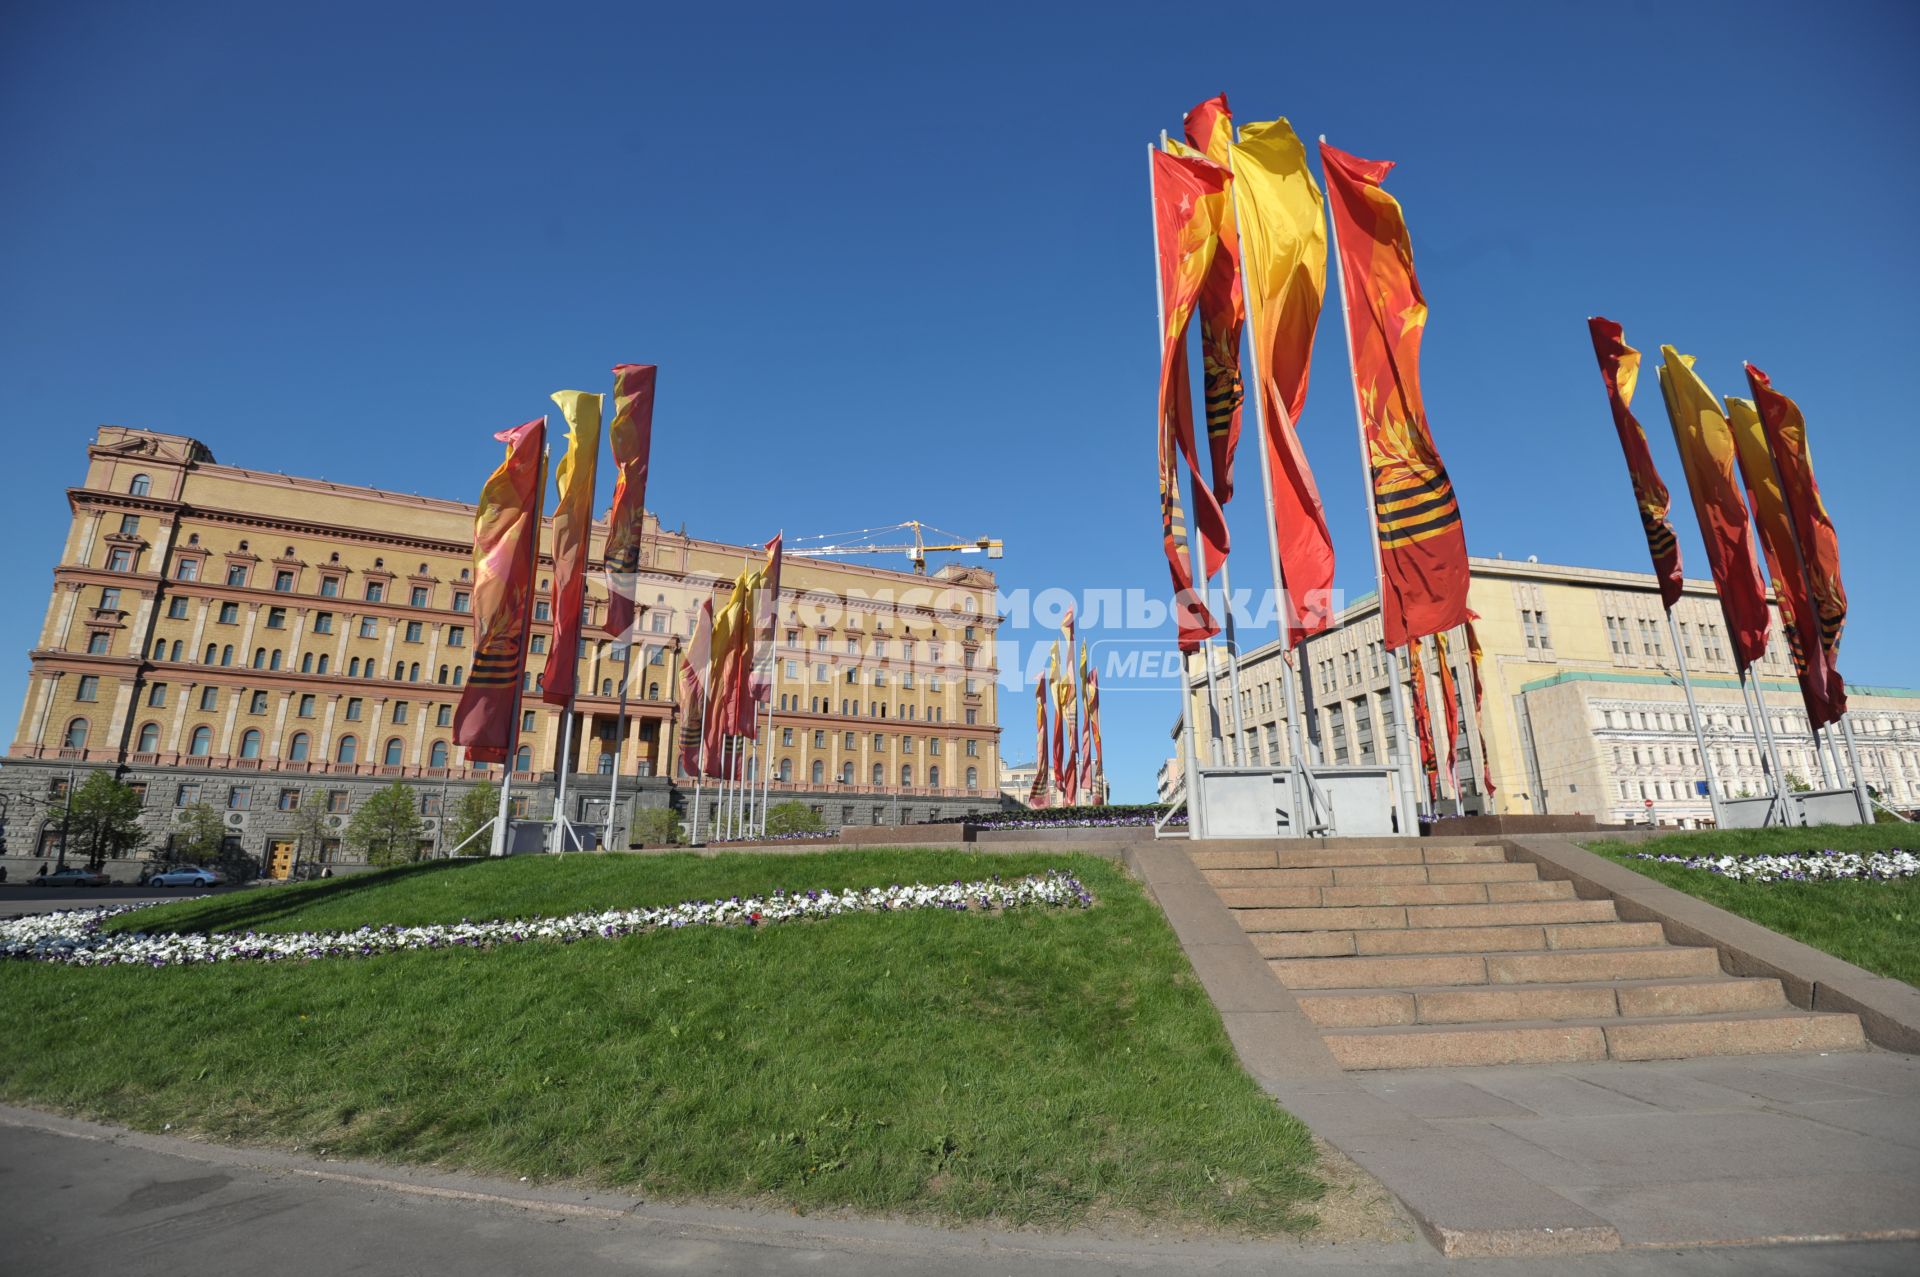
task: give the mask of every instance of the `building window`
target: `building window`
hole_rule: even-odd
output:
[[[108,570],[118,572],[125,572],[133,570],[132,550],[122,547],[117,547],[109,550],[106,566]]]
[[[417,621],[411,621],[406,624],[404,635],[405,642],[418,643],[422,641],[423,629],[422,623]]]
[[[159,724],[150,722],[143,725],[139,731],[136,748],[139,753],[157,753],[160,736]]]
[[[146,496],[150,494],[151,482],[149,475],[143,473],[132,476],[128,490],[130,495],[139,496]]]
[[[966,788],[969,790],[977,790],[978,786],[978,778],[977,769],[971,767],[967,769],[965,777]]]
[[[258,759],[261,751],[262,735],[258,729],[248,729],[242,736],[240,756],[243,759]]]
[[[451,722],[452,706],[443,704],[438,707],[436,713],[436,726],[443,727],[449,726]]]
[[[313,694],[303,694],[300,698],[297,710],[297,716],[303,718],[313,718],[315,714],[315,705],[316,699]]]
[[[97,700],[98,696],[99,677],[92,675],[84,675],[79,680],[75,699],[82,702],[92,702]]]
[[[516,753],[514,763],[515,771],[520,772],[532,772],[532,756],[530,747],[522,746]]]
[[[281,606],[272,606],[267,609],[266,629],[284,629],[286,624],[286,608]]]
[[[250,714],[258,715],[266,713],[268,706],[268,693],[264,691],[256,691],[251,694],[249,709]]]
[[[371,602],[379,602],[383,600],[384,592],[384,583],[380,581],[368,581],[365,588],[365,600]]]
[[[95,632],[89,635],[87,647],[88,654],[95,655],[108,655],[110,644],[110,635],[104,632]]]
[[[182,783],[177,787],[175,807],[184,808],[198,805],[200,798],[200,785],[196,783]]]
[[[278,791],[277,810],[291,812],[299,809],[300,790],[292,788],[283,788]]]
[[[336,576],[322,576],[320,583],[320,596],[330,598],[339,596],[340,578]]]
[[[197,579],[198,562],[194,559],[182,559],[176,563],[176,579],[185,582],[191,582]]]
[[[410,606],[417,608],[424,608],[428,606],[428,588],[420,586],[412,587],[410,598]]]
[[[969,739],[965,741],[965,754],[969,757],[978,757],[978,739]]]
[[[355,697],[348,699],[345,717],[347,721],[359,721],[362,716],[363,702],[361,698]]]
[[[206,686],[201,689],[199,708],[203,711],[212,711],[217,709],[218,701],[218,688],[211,686]]]
[[[196,757],[207,757],[211,752],[212,731],[210,727],[203,725],[195,728],[190,737],[190,755]]]
[[[308,760],[310,748],[310,738],[306,732],[297,732],[291,739],[288,751],[288,756],[291,761],[302,762]]]
[[[327,810],[331,813],[339,814],[348,811],[350,797],[348,791],[340,790],[330,790],[327,796]]]
[[[534,607],[534,621],[550,621],[551,612],[549,603],[545,600],[536,600]]]
[[[449,626],[447,633],[448,646],[456,648],[465,646],[465,626]]]
[[[357,742],[355,736],[347,735],[341,738],[336,750],[336,762],[342,764],[352,764],[356,762],[357,756]]]
[[[429,761],[429,767],[436,769],[443,769],[447,767],[449,753],[447,741],[435,741],[431,747]]]
[[[465,613],[471,611],[470,594],[465,591],[456,591],[453,596],[453,605],[452,610],[459,613]]]
[[[76,750],[84,749],[87,740],[89,724],[85,718],[75,718],[70,722],[64,737],[64,744],[67,749]]]
[[[377,638],[379,623],[376,617],[367,616],[362,618],[359,627],[359,637],[365,639]]]
[[[386,766],[397,766],[402,764],[404,747],[401,737],[392,737],[386,742],[383,760]]]

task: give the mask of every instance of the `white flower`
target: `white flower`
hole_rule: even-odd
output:
[[[247,933],[101,933],[104,920],[151,906],[147,904],[47,913],[0,922],[0,957],[83,966],[128,964],[158,967],[216,962],[365,957],[394,952],[447,948],[488,948],[507,943],[613,938],[666,928],[763,924],[855,913],[937,908],[959,911],[1006,909],[1029,905],[1090,908],[1094,900],[1075,877],[1058,870],[1006,882],[993,880],[792,893],[777,891],[770,896],[687,902],[677,905],[538,918],[414,926],[366,926],[351,932],[265,934]]]
[[[1686,868],[1705,870],[1734,880],[1767,883],[1779,881],[1809,882],[1855,880],[1864,881],[1890,881],[1920,875],[1920,856],[1897,849],[1866,854],[1828,850],[1816,852],[1738,857],[1725,855],[1687,857],[1636,852],[1634,858],[1678,865]]]

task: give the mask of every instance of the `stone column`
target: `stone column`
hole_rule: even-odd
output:
[[[235,725],[240,704],[247,694],[246,688],[235,687],[230,690],[229,704],[219,736],[218,747],[214,752],[219,756],[231,757]]]
[[[198,684],[190,681],[178,686],[179,696],[174,707],[173,721],[169,730],[166,749],[169,753],[176,754],[180,752],[186,712],[194,697]]]
[[[284,730],[290,702],[293,700],[294,693],[283,692],[280,695],[267,750],[263,751],[264,756],[279,760],[283,757]]]
[[[202,662],[203,651],[201,647],[212,603],[211,599],[201,599],[190,642],[190,649],[186,654],[188,662]]]

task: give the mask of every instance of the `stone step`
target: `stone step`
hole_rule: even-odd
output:
[[[1232,909],[1270,908],[1509,903],[1528,903],[1575,899],[1571,882],[1538,882],[1452,883],[1391,882],[1356,885],[1222,886],[1215,888],[1222,901]]]
[[[1260,955],[1270,958],[1434,954],[1479,954],[1556,949],[1625,948],[1663,945],[1663,929],[1656,923],[1599,922],[1545,926],[1461,927],[1348,931],[1262,932],[1251,935]]]
[[[1381,990],[1326,990],[1300,993],[1300,1007],[1315,1023],[1330,1028],[1369,1027],[1421,1024],[1489,1024],[1506,1021],[1559,1021],[1718,1015],[1731,1012],[1783,1009],[1788,1005],[1779,980],[1714,977],[1672,981],[1644,981]]]
[[[1293,989],[1404,989],[1431,986],[1502,985],[1668,979],[1719,975],[1718,951],[1705,947],[1662,946],[1647,948],[1597,948],[1552,950],[1543,952],[1440,954],[1417,956],[1324,956],[1269,959],[1269,967],[1282,984]]]
[[[1333,1030],[1323,1037],[1342,1067],[1354,1070],[1584,1061],[1606,1059],[1637,1060],[1864,1049],[1864,1036],[1856,1015],[1777,1010],[1710,1016],[1578,1022],[1446,1026],[1419,1025]]]
[[[1202,871],[1236,869],[1342,868],[1402,865],[1443,865],[1505,863],[1505,850],[1495,845],[1433,843],[1427,840],[1406,839],[1371,843],[1262,842],[1240,847],[1221,847],[1210,842],[1194,846],[1188,853],[1194,865]]]
[[[1377,905],[1322,906],[1308,903],[1304,895],[1296,905],[1264,908],[1237,908],[1232,911],[1244,931],[1364,930],[1401,928],[1486,927],[1529,924],[1609,922],[1618,920],[1612,900],[1559,900],[1491,904]],[[1265,889],[1272,891],[1310,892],[1328,890],[1323,888]]]
[[[1292,868],[1212,869],[1202,871],[1206,882],[1217,889],[1228,888],[1240,889],[1265,887],[1286,888],[1314,886],[1354,886],[1384,884],[1532,883],[1539,881],[1536,867],[1529,863],[1502,863],[1400,864]]]

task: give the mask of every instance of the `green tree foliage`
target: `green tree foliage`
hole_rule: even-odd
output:
[[[206,865],[218,862],[223,856],[226,832],[220,813],[208,803],[200,802],[183,809],[176,819],[173,831],[173,860],[182,863]]]
[[[1811,784],[1795,772],[1787,771],[1784,777],[1785,786],[1788,792],[1795,793],[1803,793],[1810,792],[1812,788]]]
[[[296,859],[316,864],[320,859],[325,841],[334,834],[327,822],[327,812],[322,791],[311,790],[302,793],[291,819],[291,830],[296,846]]]
[[[68,844],[73,851],[85,853],[89,865],[96,868],[106,859],[135,855],[146,838],[139,822],[143,802],[138,792],[103,771],[96,771],[73,793],[68,821]]]
[[[345,840],[348,846],[365,857],[369,864],[384,866],[419,860],[424,829],[412,788],[403,782],[397,781],[364,801],[353,814],[347,826]]]
[[[489,850],[489,843],[483,838],[460,846],[498,813],[499,788],[490,782],[483,782],[469,789],[461,796],[447,816],[449,822],[441,845],[449,854],[458,846],[460,855],[486,855]]]
[[[643,807],[635,810],[631,825],[631,838],[634,843],[651,846],[676,845],[680,840],[682,823],[680,815],[669,807]]]
[[[824,823],[820,815],[807,804],[796,800],[790,800],[775,805],[767,812],[766,831],[771,836],[775,835],[818,832],[824,830]]]

